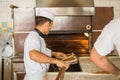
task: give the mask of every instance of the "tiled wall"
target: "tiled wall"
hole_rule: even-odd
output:
[[[0,32],[12,32],[13,22],[13,21],[11,17],[11,11],[10,4],[13,4],[19,7],[35,7],[35,0],[0,0]]]
[[[35,7],[35,0],[0,0],[0,21],[4,21],[2,22],[8,21],[12,21],[11,16],[11,10],[9,6],[11,5],[9,4],[13,4],[19,7]]]
[[[12,23],[13,22],[0,22],[0,32],[12,32],[12,28],[13,30],[12,25],[13,27]]]
[[[35,7],[36,3],[36,0],[0,0],[0,23],[1,27],[0,25],[0,31],[11,31],[12,28],[10,29],[11,28],[7,25],[6,24],[10,23],[11,25],[13,22],[13,20],[11,18],[11,10],[9,6],[11,5],[9,4],[13,4],[19,7]],[[113,6],[114,8],[114,18],[116,18],[120,16],[119,13],[120,15],[120,0],[94,0],[95,4],[95,6],[98,6],[96,7],[101,6],[105,6],[103,7],[108,6],[106,7],[111,6],[109,7]],[[4,26],[5,24],[7,26]],[[7,28],[9,29],[6,29]]]

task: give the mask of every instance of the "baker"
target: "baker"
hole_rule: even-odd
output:
[[[111,21],[105,26],[100,35],[96,41],[91,51],[90,56],[91,61],[92,61],[100,68],[107,72],[114,74],[116,76],[118,77],[116,78],[120,78],[120,69],[115,66],[117,65],[115,65],[105,56],[112,52],[114,49],[118,49],[117,50],[120,57],[120,17],[116,19]]]
[[[61,57],[66,58],[67,55],[61,52],[54,52],[47,48],[45,43],[44,36],[45,35],[47,35],[51,29],[53,24],[53,20],[55,16],[53,13],[47,10],[38,10],[36,17],[36,22],[35,29],[29,33],[25,40],[24,47],[24,62],[25,66],[26,74],[24,78],[24,80],[46,80],[43,78],[45,78],[44,76],[48,70],[49,69],[49,65],[52,64],[56,64],[59,68],[63,68],[63,67],[67,69],[69,68],[69,64],[68,64],[65,62],[61,60],[55,59],[57,58],[53,58],[50,56]]]

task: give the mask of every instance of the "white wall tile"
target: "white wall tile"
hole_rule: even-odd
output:
[[[8,2],[14,1],[14,2],[18,0],[5,0]]]
[[[1,1],[7,1],[5,0],[0,0]]]
[[[6,1],[0,1],[0,8],[5,7],[6,7],[7,3],[6,5]]]
[[[18,6],[21,7],[35,7],[35,0],[26,0],[28,1],[22,0],[18,0],[16,1]]]
[[[5,22],[7,18],[6,19],[6,15],[5,17],[6,13],[2,13],[1,15],[0,13],[0,22]]]

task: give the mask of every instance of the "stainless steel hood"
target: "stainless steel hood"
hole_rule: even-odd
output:
[[[94,15],[95,11],[94,12],[95,9],[94,4],[94,0],[36,0],[36,7],[42,9],[48,9],[52,11],[54,13],[56,14],[54,15]]]

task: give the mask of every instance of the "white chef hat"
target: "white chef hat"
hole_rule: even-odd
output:
[[[53,13],[48,10],[45,10],[37,8],[36,11],[36,16],[41,16],[49,19],[53,21],[53,20],[55,16]]]

